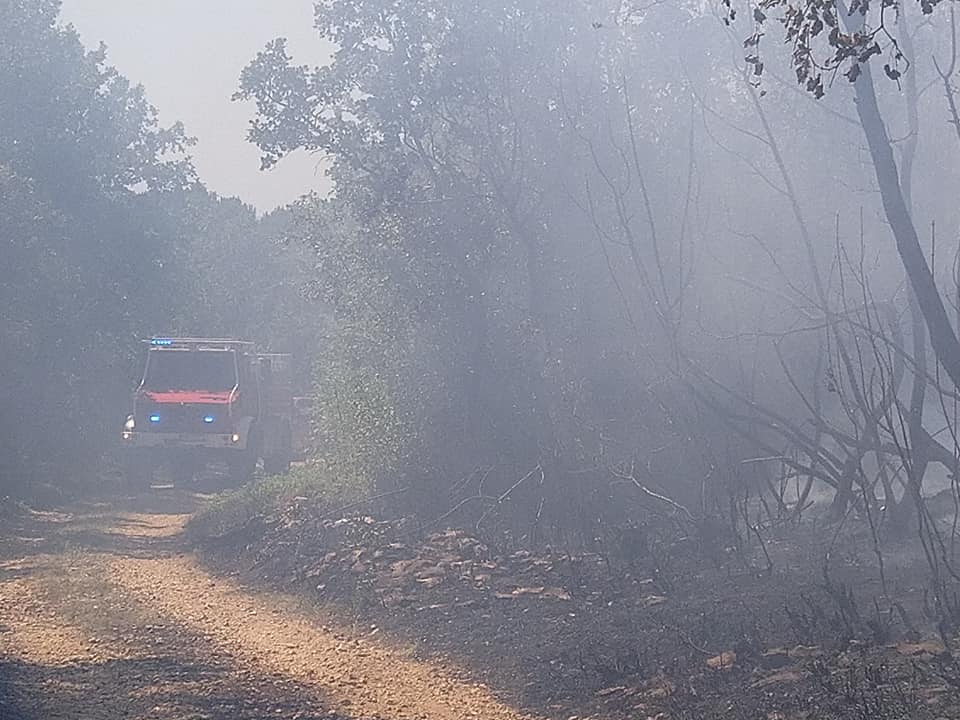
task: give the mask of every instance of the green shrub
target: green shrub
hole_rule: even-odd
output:
[[[358,501],[373,494],[370,483],[361,477],[333,471],[321,463],[317,462],[293,467],[287,475],[259,477],[239,488],[222,493],[217,496],[191,519],[187,529],[194,537],[205,538],[225,535],[246,525],[254,518],[273,515],[289,506],[300,498],[324,508],[335,509]]]

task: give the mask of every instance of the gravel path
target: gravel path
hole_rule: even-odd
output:
[[[345,627],[302,608],[291,598],[252,591],[206,572],[184,548],[178,536],[188,515],[181,513],[123,513],[101,508],[72,514],[46,513],[4,529],[0,543],[0,720],[119,719],[308,720],[378,718],[382,720],[515,720],[524,716],[497,700],[484,686],[466,680],[457,668],[423,662],[373,628]]]

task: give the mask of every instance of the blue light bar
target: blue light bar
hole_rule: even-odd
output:
[[[159,423],[161,418],[159,414],[154,414],[149,417],[150,422],[155,423]]]
[[[153,338],[151,341],[151,345],[158,346],[170,346],[173,344],[173,340],[168,338]]]
[[[209,424],[215,422],[215,417],[211,415],[208,415],[203,417],[203,422]]]

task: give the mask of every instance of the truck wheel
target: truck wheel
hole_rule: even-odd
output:
[[[255,424],[249,431],[246,448],[242,450],[235,450],[229,453],[227,460],[230,478],[236,484],[245,484],[252,480],[261,452],[262,444],[259,429]]]
[[[267,475],[277,475],[286,474],[290,471],[292,453],[291,449],[292,445],[292,434],[289,425],[285,424],[281,432],[281,437],[279,446],[273,454],[264,457],[264,470]]]
[[[190,458],[178,458],[171,461],[170,469],[172,482],[176,486],[182,487],[190,485],[193,481],[197,470],[197,463]]]
[[[269,475],[277,475],[289,473],[291,463],[289,456],[283,455],[276,455],[264,458],[264,472]]]
[[[232,481],[238,485],[247,483],[251,480],[255,471],[257,458],[256,455],[248,450],[235,452],[236,456],[228,459],[229,474]]]
[[[128,451],[123,460],[122,472],[125,484],[128,490],[136,490],[149,488],[153,478],[153,467],[141,453],[134,451]]]

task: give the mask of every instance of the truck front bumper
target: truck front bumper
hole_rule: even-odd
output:
[[[197,448],[221,450],[226,449],[244,450],[246,446],[246,438],[239,433],[171,433],[124,431],[122,435],[122,441],[126,447],[137,448]]]

